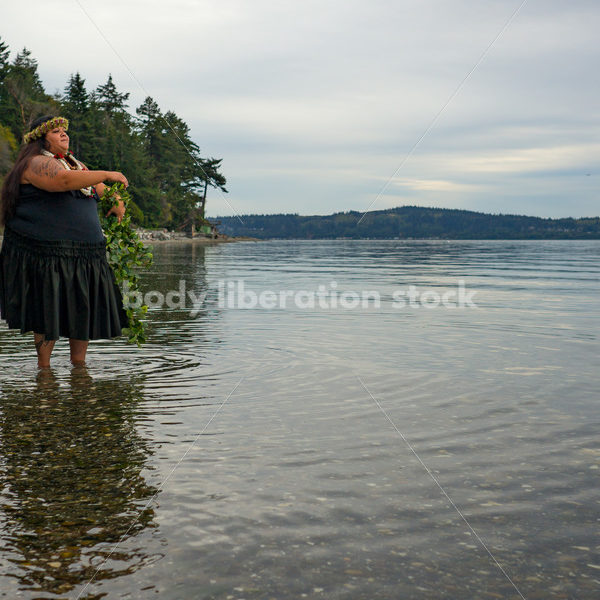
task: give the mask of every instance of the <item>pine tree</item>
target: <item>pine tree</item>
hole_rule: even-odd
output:
[[[62,115],[69,119],[71,127],[70,134],[70,146],[75,155],[83,159],[88,160],[87,151],[91,149],[92,140],[90,136],[92,129],[92,125],[90,115],[90,103],[88,93],[85,87],[85,81],[78,72],[71,76],[65,88],[63,96],[61,97],[62,107]]]
[[[26,47],[21,52],[17,54],[11,70],[11,75],[21,80],[26,87],[27,91],[31,97],[37,100],[45,100],[47,97],[38,73],[38,64],[37,60],[31,57],[31,53]]]
[[[157,103],[151,97],[147,97],[143,103],[135,110],[138,117],[137,131],[138,130],[146,150],[153,162],[157,163],[161,161],[167,151],[165,147],[163,130],[164,126],[164,119]]]
[[[3,82],[7,95],[6,112],[3,116],[6,124],[10,126],[13,133],[17,139],[21,139],[33,120],[45,113],[58,112],[58,102],[45,93],[42,83],[37,70],[37,61],[31,57],[31,52],[25,48],[16,56],[13,63],[9,66]]]
[[[126,110],[129,93],[119,93],[110,74],[106,84],[98,86],[94,97],[95,107],[99,114],[94,123],[95,143],[99,146],[100,154],[99,159],[106,169],[113,170],[122,170],[125,157],[125,152],[131,137],[132,119]]]
[[[66,86],[62,100],[63,109],[73,115],[81,115],[86,113],[89,109],[89,98],[85,86],[85,81],[78,72],[71,76]]]
[[[111,73],[109,76],[106,84],[98,86],[96,90],[99,107],[103,110],[110,116],[112,116],[118,113],[125,113],[127,106],[128,106],[126,102],[129,97],[130,93],[119,93],[113,81]]]
[[[209,186],[227,193],[226,184],[226,179],[219,171],[223,159],[216,159],[212,158],[210,159],[201,160],[202,168],[203,188],[201,197],[198,208],[200,217],[204,220],[206,207],[207,191]]]
[[[9,59],[10,51],[7,44],[6,44],[0,39],[0,83],[1,85],[9,71]]]
[[[10,53],[8,46],[0,39],[0,124],[7,126],[10,121],[9,97],[5,82],[5,81],[10,69],[9,57]],[[10,154],[7,146],[3,144],[2,148],[3,156],[7,156]]]

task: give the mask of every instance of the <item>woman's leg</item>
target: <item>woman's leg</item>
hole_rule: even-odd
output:
[[[44,334],[34,333],[34,342],[38,359],[38,368],[49,368],[51,355],[55,344],[55,340],[46,340]]]
[[[70,357],[72,364],[76,365],[80,365],[85,363],[86,354],[89,342],[90,341],[85,340],[69,339],[70,349]]]

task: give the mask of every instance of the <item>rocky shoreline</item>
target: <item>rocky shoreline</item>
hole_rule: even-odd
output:
[[[241,241],[260,241],[256,238],[246,237],[232,237],[216,232],[212,234],[195,233],[193,236],[189,233],[176,231],[170,231],[166,228],[157,230],[153,230],[136,228],[136,232],[144,244],[149,244],[173,242],[184,243],[199,243],[203,244],[222,243],[227,243]]]
[[[147,245],[169,243],[193,243],[206,244],[229,243],[243,241],[261,241],[257,238],[247,237],[233,237],[219,233],[209,234],[196,233],[193,237],[190,233],[169,231],[168,229],[151,230],[147,229],[137,228],[135,230],[143,243]],[[0,243],[2,242],[3,236],[0,231]]]

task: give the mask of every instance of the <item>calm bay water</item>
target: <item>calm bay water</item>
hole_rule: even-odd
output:
[[[139,350],[120,340],[91,343],[87,369],[69,367],[67,341],[57,343],[52,371],[37,372],[31,338],[0,328],[1,379],[0,398],[0,598],[317,599],[439,599],[472,598],[583,599],[600,597],[600,455],[598,381],[600,369],[600,241],[339,241],[241,243],[211,246],[167,244],[155,247],[155,264],[141,279],[144,292],[192,291],[202,305],[158,306],[150,311],[149,343]],[[437,296],[456,290],[461,280],[477,307],[431,307]],[[286,307],[241,309],[238,303],[267,290]],[[346,305],[361,292],[377,292],[380,306],[340,307],[343,291]],[[410,285],[429,294],[429,307],[398,302]]]

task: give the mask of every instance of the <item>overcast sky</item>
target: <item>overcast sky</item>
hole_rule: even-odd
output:
[[[14,53],[26,45],[38,60],[40,74],[48,93],[63,89],[70,74],[79,70],[90,90],[105,81],[110,72],[121,92],[129,91],[132,111],[150,94],[164,111],[173,110],[191,126],[192,134],[205,156],[222,157],[229,195],[210,191],[207,212],[210,216],[255,213],[327,214],[338,211],[380,209],[407,204],[553,217],[599,216],[600,148],[600,2],[596,0],[528,0],[454,96],[459,87],[523,0],[168,0],[102,0],[31,0],[3,6],[0,35]],[[443,107],[441,114],[407,160],[407,156]]]

